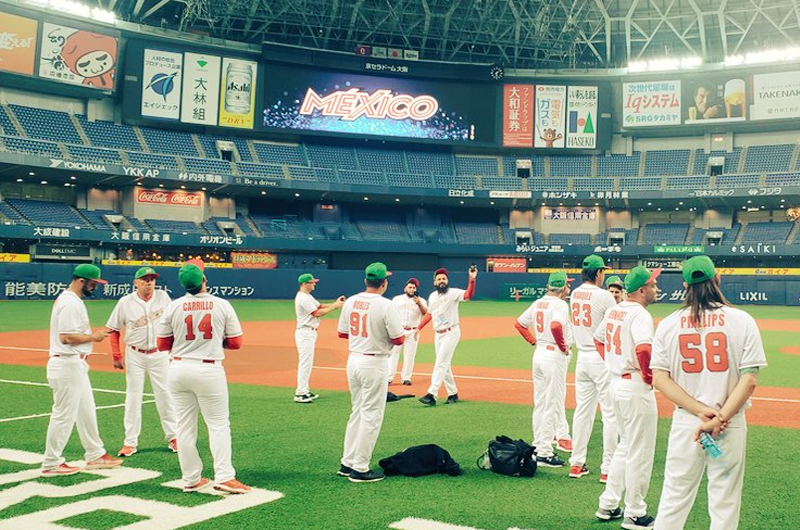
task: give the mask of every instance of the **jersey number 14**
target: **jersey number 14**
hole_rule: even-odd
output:
[[[202,339],[209,340],[213,338],[212,317],[210,313],[206,313],[202,317],[199,322],[197,327],[197,331],[202,333]],[[187,341],[192,341],[196,339],[193,320],[193,314],[186,315],[185,321],[187,332],[185,339]]]

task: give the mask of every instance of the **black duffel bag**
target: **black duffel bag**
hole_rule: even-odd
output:
[[[537,472],[536,454],[535,449],[530,445],[522,440],[514,440],[502,435],[489,442],[488,449],[478,460],[478,467],[491,470],[496,473],[516,477],[533,477]]]

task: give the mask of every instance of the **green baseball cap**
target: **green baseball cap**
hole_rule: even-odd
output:
[[[368,265],[365,269],[365,278],[369,280],[383,280],[392,275],[392,273],[387,270],[387,266],[383,263],[379,262],[375,262]]]
[[[152,267],[146,266],[138,269],[135,274],[135,279],[139,279],[143,277],[150,276],[157,278],[160,276]]]
[[[601,256],[594,254],[588,256],[583,260],[582,267],[585,269],[610,269],[611,267],[605,265],[603,258]]]
[[[320,280],[315,278],[312,274],[308,273],[304,273],[299,276],[297,280],[298,284],[311,283],[316,283]]]
[[[712,261],[708,256],[702,255],[698,255],[688,259],[683,263],[682,270],[683,277],[686,283],[690,285],[704,282],[716,277],[716,270]]]
[[[648,283],[656,279],[662,273],[662,268],[658,268],[652,271],[651,271],[643,266],[637,266],[630,270],[630,271],[625,278],[625,289],[629,294],[636,291]]]
[[[607,278],[606,282],[606,286],[608,287],[613,285],[618,286],[621,288],[624,288],[624,284],[621,278],[620,277],[615,275],[616,276],[611,276]]]
[[[183,287],[189,290],[196,289],[202,286],[204,275],[205,264],[200,260],[191,260],[179,269],[179,281]]]
[[[79,264],[73,271],[73,276],[94,281],[101,284],[107,284],[107,281],[101,279],[101,272],[100,268],[92,264]]]
[[[549,275],[547,284],[551,287],[556,288],[563,288],[569,283],[573,282],[574,280],[567,277],[566,273],[563,271],[556,271]]]

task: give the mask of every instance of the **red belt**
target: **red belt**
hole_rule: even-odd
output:
[[[70,355],[66,355],[54,354],[56,355],[52,355],[52,357],[61,358],[59,357],[69,358],[77,356],[80,360],[84,360],[90,356],[88,354]]]
[[[148,350],[139,349],[139,348],[132,346],[128,346],[132,349],[140,353],[145,354],[151,354],[157,352],[158,350],[159,349],[155,348]]]
[[[556,351],[556,347],[551,345],[547,345],[546,347],[545,345],[545,349],[549,351]]]
[[[404,327],[404,330],[412,330],[417,329],[416,327]]]
[[[205,364],[215,364],[222,361],[213,360],[209,359],[185,359],[188,360],[192,360],[204,363]],[[172,361],[180,361],[185,360],[181,357],[173,357]]]
[[[450,331],[455,328],[450,327],[452,328],[448,328],[441,330],[437,330],[434,332],[441,334],[446,333]]]

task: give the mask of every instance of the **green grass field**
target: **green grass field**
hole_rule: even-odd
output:
[[[390,478],[377,484],[356,485],[336,475],[350,399],[346,392],[327,392],[311,406],[301,406],[286,400],[286,389],[231,384],[230,388],[234,457],[239,479],[256,487],[285,494],[279,500],[186,526],[193,529],[238,530],[249,528],[292,529],[388,529],[392,523],[411,517],[486,530],[526,529],[547,530],[618,528],[618,523],[600,523],[593,516],[602,487],[596,471],[582,480],[567,479],[565,470],[543,469],[532,479],[513,479],[477,469],[475,461],[490,439],[499,434],[530,440],[531,407],[466,401],[458,405],[424,408],[412,399],[389,404],[373,462],[412,445],[434,442],[449,450],[465,471],[461,477]],[[180,478],[177,457],[165,449],[154,406],[145,404],[140,452],[126,462],[126,466],[156,471],[160,476],[131,484],[66,498],[33,497],[5,508],[4,500],[19,491],[21,483],[4,480],[3,474],[16,473],[37,467],[0,460],[0,530],[12,518],[62,506],[66,511],[55,519],[62,527],[102,530],[140,524],[130,528],[147,529],[145,517],[125,513],[127,503],[140,498],[183,507],[201,506],[208,510],[229,500],[206,495],[186,495],[160,484]],[[796,501],[800,483],[792,465],[800,461],[800,431],[750,426],[741,529],[797,528]],[[48,417],[4,421],[12,418],[47,413],[53,401],[48,387],[0,382],[0,448],[42,453]],[[520,338],[462,341],[454,364],[530,369],[530,350]],[[800,326],[797,332],[764,333],[770,367],[761,374],[760,384],[791,388],[800,387],[800,357],[780,353],[778,348],[800,344]],[[0,332],[47,329],[51,302],[0,302]],[[242,321],[286,319],[293,314],[291,302],[235,302]],[[509,302],[478,302],[462,305],[462,316],[509,316],[509,327],[526,304]],[[656,512],[663,476],[669,420],[661,420],[652,484],[648,498],[652,513]],[[122,437],[122,407],[97,411],[101,433],[109,451],[117,449]],[[0,380],[45,382],[43,368],[0,365]],[[758,319],[800,319],[800,308],[761,307],[751,311]],[[78,515],[66,513],[70,504],[110,495],[127,497]],[[120,373],[91,373],[95,389],[124,390],[124,376]],[[708,528],[705,491],[702,487],[686,529]],[[63,486],[85,484],[101,477],[82,474],[53,481],[36,479],[28,483]],[[93,325],[102,325],[111,309],[112,302],[89,302]],[[96,392],[97,406],[121,404],[123,395]],[[83,455],[77,435],[73,435],[65,454],[73,461]],[[599,420],[589,452],[593,463],[600,451]],[[204,433],[199,443],[208,474],[211,464]],[[432,362],[432,346],[422,345],[419,362]],[[654,316],[664,316],[676,306],[652,306]],[[56,528],[30,523],[12,529]],[[431,530],[446,528],[429,524]]]

